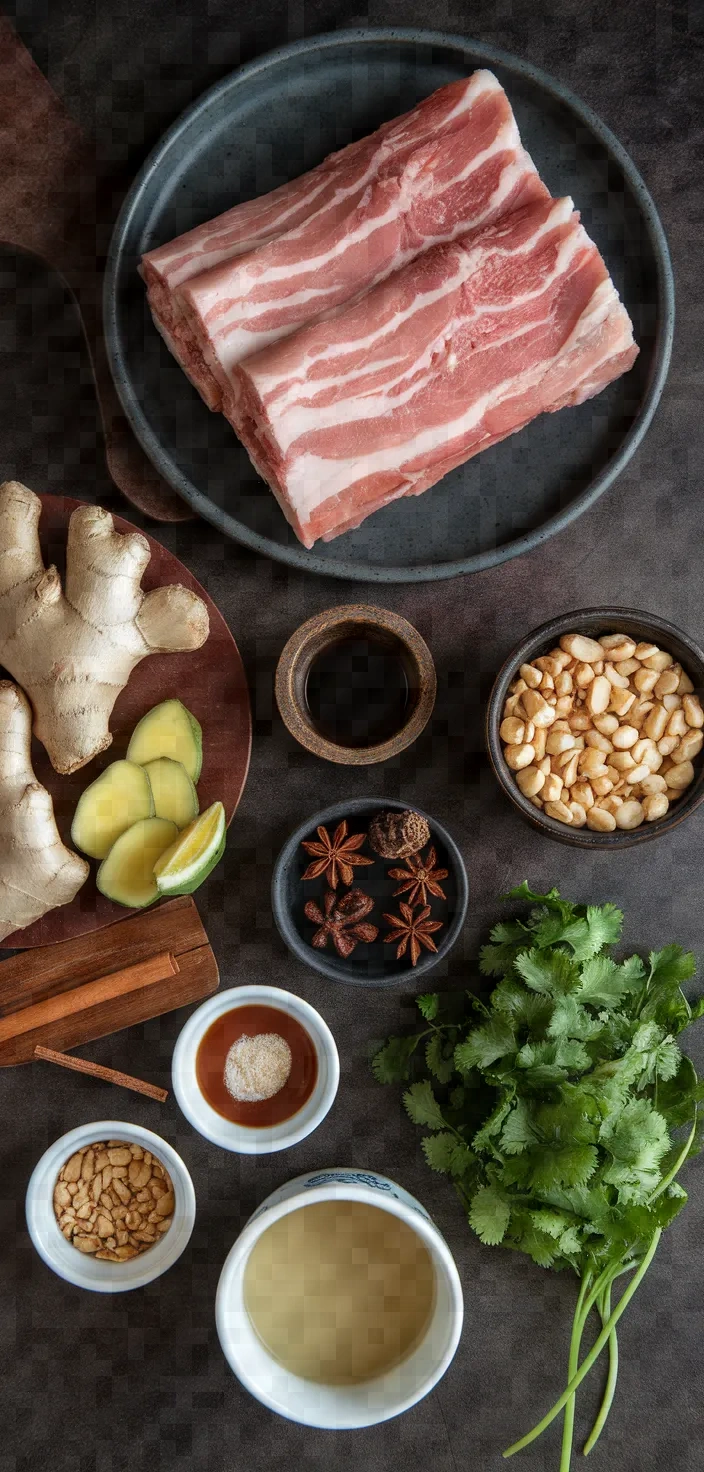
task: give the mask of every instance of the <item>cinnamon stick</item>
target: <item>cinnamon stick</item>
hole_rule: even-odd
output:
[[[34,1057],[58,1064],[64,1067],[139,1093],[163,1103],[168,1098],[168,1091],[137,1078],[109,1068],[91,1061],[38,1045],[35,1045]]]
[[[0,1042],[57,1021],[128,993],[156,983],[178,973],[180,967],[171,953],[164,952],[133,965],[12,1013],[0,1021]]]

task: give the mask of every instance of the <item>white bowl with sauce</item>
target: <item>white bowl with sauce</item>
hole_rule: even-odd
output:
[[[339,1057],[332,1033],[319,1013],[300,997],[279,988],[257,985],[228,989],[209,998],[191,1016],[177,1039],[172,1061],[172,1079],[175,1096],[182,1111],[195,1130],[207,1139],[229,1151],[246,1154],[266,1154],[289,1148],[304,1139],[318,1127],[333,1105],[339,1082]],[[310,1092],[289,1116],[272,1123],[239,1123],[220,1112],[206,1097],[198,1077],[199,1050],[204,1039],[215,1024],[242,1008],[266,1008],[283,1015],[282,1028],[288,1018],[306,1035],[316,1064],[315,1079]],[[259,1105],[238,1111],[256,1119]],[[277,1028],[274,1020],[270,1030]]]
[[[341,1168],[307,1172],[271,1193],[249,1220],[225,1261],[217,1290],[216,1321],[221,1347],[231,1368],[244,1387],[265,1406],[290,1420],[314,1427],[343,1430],[374,1425],[403,1413],[430,1392],[449,1368],[459,1341],[463,1320],[463,1297],[459,1274],[447,1244],[423,1206],[406,1190],[378,1172]],[[290,1214],[315,1204],[333,1202],[356,1203],[388,1214],[414,1233],[431,1261],[433,1282],[428,1318],[406,1355],[369,1378],[359,1379],[354,1383],[330,1383],[296,1374],[272,1352],[255,1328],[247,1306],[248,1264],[265,1233]]]

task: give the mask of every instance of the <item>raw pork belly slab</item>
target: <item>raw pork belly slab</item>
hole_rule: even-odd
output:
[[[569,198],[532,204],[472,238],[433,248],[347,306],[252,356],[235,371],[225,410],[259,472],[268,483],[300,540],[307,548],[359,525],[369,514],[400,496],[420,494],[454,467],[526,425],[535,415],[583,402],[630,368],[638,354],[630,321],[598,251],[582,226]]]
[[[548,193],[522,144],[507,96],[492,73],[481,71],[436,92],[406,115],[382,126],[377,132],[326,159],[318,168],[264,197],[237,207],[144,256],[141,268],[153,317],[173,353],[212,409],[219,408],[233,368],[244,356],[287,334],[385,276],[433,244],[460,236]]]

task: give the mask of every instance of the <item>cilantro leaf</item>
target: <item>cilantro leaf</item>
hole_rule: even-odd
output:
[[[456,1141],[456,1137],[451,1132],[445,1132],[424,1137],[420,1143],[427,1162],[432,1169],[439,1172],[450,1173]]]
[[[609,956],[599,955],[586,961],[582,968],[582,978],[577,994],[580,1002],[615,1010],[620,1007],[624,997],[640,985],[640,979],[636,979],[632,967],[617,966]]]
[[[559,951],[548,952],[532,950],[521,953],[516,959],[515,968],[525,983],[532,991],[552,997],[558,997],[570,991],[579,981],[579,972],[566,953]]]
[[[429,993],[416,997],[416,1004],[425,1020],[432,1021],[437,1017],[440,1005],[440,997],[438,993]]]
[[[420,1034],[402,1038],[400,1037],[390,1039],[374,1056],[371,1063],[372,1070],[378,1083],[396,1083],[404,1081],[407,1077],[410,1060],[420,1039]]]
[[[696,1105],[704,1099],[704,1081],[700,1082],[690,1058],[681,1055],[680,1065],[676,1074],[672,1078],[658,1084],[658,1109],[671,1129],[691,1121]]]
[[[443,1127],[444,1121],[440,1106],[433,1093],[429,1079],[414,1083],[405,1093],[403,1097],[405,1107],[412,1121],[417,1124],[439,1129]]]
[[[431,1073],[442,1083],[448,1083],[455,1071],[455,1065],[452,1046],[446,1043],[440,1034],[435,1033],[429,1040],[426,1046],[425,1055],[427,1066]],[[446,1055],[449,1048],[449,1057]]]
[[[623,912],[610,902],[600,907],[588,906],[586,914],[588,936],[587,940],[579,949],[579,959],[587,959],[600,951],[606,946],[613,945],[619,940],[624,919]]]
[[[471,1031],[465,1041],[456,1046],[454,1056],[456,1066],[462,1073],[476,1067],[486,1069],[496,1060],[516,1051],[516,1040],[512,1028],[501,1017],[495,1017],[484,1025]]]
[[[612,1158],[612,1163],[606,1168],[603,1178],[605,1182],[618,1188],[622,1200],[638,1200],[656,1187],[660,1178],[660,1163],[670,1144],[666,1121],[645,1097],[630,1101],[616,1118],[605,1121],[600,1132],[600,1140]]]
[[[501,1135],[501,1147],[504,1152],[510,1155],[516,1155],[535,1144],[538,1138],[532,1119],[528,1104],[524,1099],[518,1098],[505,1121]]]
[[[469,1214],[470,1225],[485,1245],[498,1245],[504,1238],[511,1214],[509,1205],[494,1187],[486,1186],[479,1189],[473,1196],[470,1203]]]
[[[577,1000],[574,994],[568,994],[558,1000],[553,1009],[547,1029],[550,1038],[571,1038],[584,1042],[599,1036],[603,1029],[603,1023],[593,1018]]]
[[[525,1081],[531,1088],[544,1088],[567,1078],[570,1072],[582,1073],[590,1067],[591,1060],[582,1042],[561,1038],[554,1042],[528,1043],[521,1048],[516,1057],[516,1066],[525,1071]]]
[[[555,1239],[559,1239],[569,1226],[569,1220],[565,1215],[548,1209],[530,1211],[531,1222],[536,1229],[545,1233]]]
[[[474,1150],[490,1149],[492,1140],[500,1133],[505,1120],[511,1109],[514,1095],[513,1087],[499,1099],[496,1106],[489,1115],[480,1130],[475,1133],[472,1143]]]
[[[696,972],[696,958],[692,952],[684,952],[680,945],[674,944],[664,947],[660,952],[650,952],[649,959],[651,970],[650,985],[678,985],[694,976]]]
[[[557,1148],[547,1147],[540,1147],[530,1154],[531,1180],[535,1190],[545,1190],[557,1186],[568,1187],[585,1185],[597,1168],[598,1156],[596,1148],[592,1145],[568,1143]]]

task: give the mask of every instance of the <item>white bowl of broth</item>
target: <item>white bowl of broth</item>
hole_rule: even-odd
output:
[[[305,1173],[278,1189],[253,1214],[225,1261],[217,1291],[216,1322],[223,1353],[238,1379],[264,1406],[293,1421],[320,1428],[351,1429],[373,1425],[403,1413],[430,1392],[447,1370],[457,1347],[464,1319],[460,1277],[446,1242],[421,1204],[398,1184],[374,1171],[339,1168]]]
[[[263,1154],[289,1148],[308,1136],[323,1120],[334,1102],[339,1082],[339,1057],[332,1033],[319,1013],[301,998],[280,988],[253,985],[230,989],[210,997],[190,1018],[177,1039],[172,1062],[172,1080],[177,1102],[192,1126],[205,1138],[227,1150],[247,1154]],[[260,1041],[272,1036],[281,1043],[282,1038],[289,1049],[290,1071],[282,1087],[269,1097],[256,1100],[234,1098],[226,1083],[227,1063],[233,1048],[244,1039]]]

